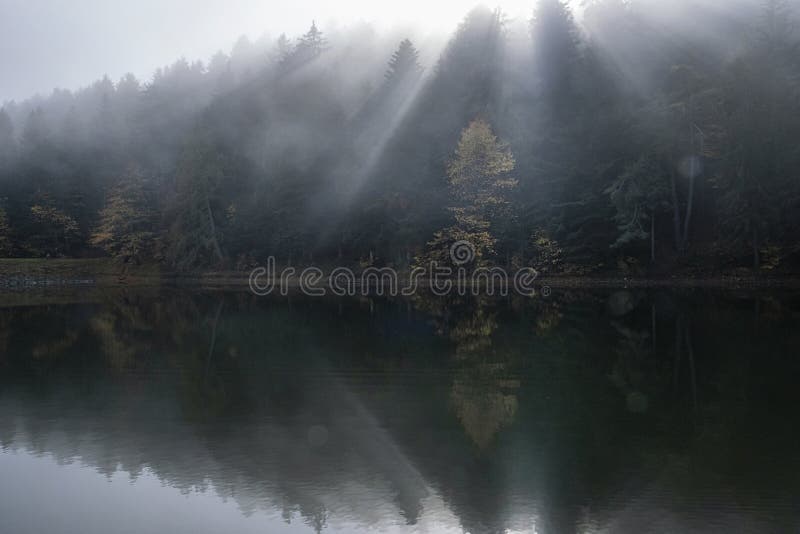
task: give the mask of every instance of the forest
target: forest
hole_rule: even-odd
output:
[[[170,271],[247,270],[273,256],[283,265],[374,265],[405,269],[427,258],[439,258],[454,241],[469,240],[482,263],[527,266],[551,274],[621,273],[644,276],[790,273],[800,265],[800,63],[799,2],[792,0],[628,0],[585,1],[578,12],[560,0],[532,0],[530,20],[510,20],[499,10],[476,6],[442,46],[394,32],[381,33],[364,23],[330,31],[313,21],[306,34],[256,42],[242,36],[229,53],[219,52],[207,62],[180,59],[143,81],[130,74],[117,81],[105,77],[76,92],[61,89],[20,102],[4,102],[0,111],[0,258],[113,258],[126,265],[158,265]]]

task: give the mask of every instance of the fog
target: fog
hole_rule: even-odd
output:
[[[301,35],[313,18],[327,29],[348,27],[366,22],[383,29],[412,26],[425,33],[442,35],[452,31],[462,16],[477,3],[470,0],[454,0],[435,2],[415,0],[400,3],[360,0],[333,2],[322,0],[304,0],[289,2],[262,0],[175,0],[166,1],[144,0],[134,2],[123,0],[1,0],[0,5],[0,73],[0,101],[24,99],[36,93],[47,94],[54,88],[77,89],[106,74],[116,80],[129,71],[146,80],[157,68],[179,57],[195,60],[206,60],[219,50],[226,50],[243,34],[253,41],[268,40],[284,32],[290,35]],[[510,0],[499,3],[510,16],[530,16],[532,8],[529,2]]]
[[[172,269],[243,268],[271,255],[288,264],[317,260],[390,265],[406,268],[435,256],[451,242],[468,239],[485,261],[579,271],[615,268],[678,270],[696,255],[705,270],[794,266],[800,249],[791,237],[800,221],[797,146],[789,141],[798,133],[798,2],[785,0],[601,0],[567,3],[556,0],[508,0],[495,9],[461,2],[407,2],[394,7],[370,2],[268,4],[256,1],[145,3],[92,2],[37,4],[6,1],[0,34],[3,46],[0,127],[0,253],[12,257],[110,257]]]

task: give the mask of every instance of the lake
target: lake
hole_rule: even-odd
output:
[[[549,297],[488,299],[337,299],[301,297],[258,298],[244,292],[134,291],[93,292],[86,298],[0,299],[0,533],[37,533],[402,532],[540,533],[797,532],[800,527],[800,387],[800,295],[777,291],[705,291],[688,290],[554,291]]]

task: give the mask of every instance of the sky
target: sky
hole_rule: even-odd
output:
[[[189,60],[206,60],[218,50],[229,51],[237,38],[244,34],[254,40],[265,34],[275,38],[284,31],[290,37],[302,34],[314,18],[323,31],[332,25],[342,27],[361,22],[371,22],[379,28],[413,25],[426,32],[451,32],[478,0],[404,0],[400,2],[379,0],[11,0],[0,0],[0,102],[25,99],[36,93],[47,95],[55,88],[75,89],[87,85],[106,74],[116,81],[127,72],[132,72],[142,80],[148,80],[156,68],[173,62],[181,56]],[[534,0],[486,0],[486,5],[501,7],[508,16],[529,18],[533,11]]]

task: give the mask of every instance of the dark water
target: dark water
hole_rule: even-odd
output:
[[[91,303],[11,305],[0,296],[0,534],[23,533],[418,532],[536,532],[541,533],[798,532],[800,528],[800,373],[800,300],[795,295],[683,292],[557,293],[547,299],[452,302],[431,299],[393,300],[258,299],[245,294],[131,293],[96,295]]]

